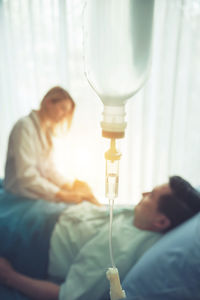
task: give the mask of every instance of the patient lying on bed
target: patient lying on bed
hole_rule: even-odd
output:
[[[0,280],[3,284],[18,290],[32,299],[44,299],[97,300],[107,296],[108,295],[109,285],[105,275],[106,270],[110,265],[108,245],[108,223],[109,215],[107,209],[103,207],[97,207],[88,203],[84,203],[77,206],[73,206],[63,211],[52,233],[49,252],[48,281],[39,281],[22,275],[13,269],[9,263],[3,257],[0,261]],[[114,212],[113,233],[113,245],[115,261],[122,280],[130,269],[147,249],[153,245],[162,235],[165,232],[180,224],[200,211],[200,196],[190,184],[180,177],[174,176],[170,178],[169,183],[154,188],[151,192],[143,193],[142,201],[133,209],[127,207],[119,208],[115,208]]]

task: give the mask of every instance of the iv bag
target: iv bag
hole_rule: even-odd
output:
[[[147,76],[151,58],[152,29],[153,25],[153,20],[154,0],[87,0],[84,12],[84,33],[83,40],[84,46],[85,68],[86,76],[90,84],[99,96],[103,103],[108,106],[117,106],[124,105],[127,99],[133,96],[142,86]]]

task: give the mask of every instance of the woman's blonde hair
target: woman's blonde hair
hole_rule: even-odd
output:
[[[49,99],[54,103],[56,103],[62,101],[70,101],[72,105],[72,107],[71,111],[66,117],[67,120],[64,120],[64,122],[67,121],[67,128],[70,129],[72,121],[75,108],[75,103],[73,99],[69,93],[66,90],[59,86],[56,86],[52,88],[46,93],[41,102],[41,109],[45,111],[46,103],[47,99]]]
[[[49,147],[50,152],[51,151],[53,144],[53,136],[57,136],[61,134],[63,134],[62,135],[66,133],[66,130],[69,130],[71,126],[72,121],[75,108],[75,103],[71,96],[66,90],[59,86],[55,86],[48,91],[43,98],[41,102],[41,106],[40,111],[42,111],[46,114],[46,104],[49,99],[53,102],[51,103],[56,103],[62,101],[70,101],[72,105],[72,107],[71,111],[67,114],[65,119],[52,127],[48,127],[44,126],[45,124],[44,122],[43,126],[41,122],[42,129],[44,133],[46,136]]]

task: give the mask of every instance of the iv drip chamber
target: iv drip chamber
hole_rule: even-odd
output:
[[[113,200],[118,196],[118,192],[119,172],[119,161],[121,157],[121,153],[117,151],[115,143],[115,139],[111,139],[110,145],[110,149],[105,153],[106,165],[106,197],[109,199]]]
[[[103,119],[101,125],[103,132],[103,136],[111,138],[122,138],[126,127],[125,116],[125,105],[128,99],[132,97],[143,85],[148,75],[150,65],[153,21],[154,0],[87,0],[84,10],[84,22],[83,43],[85,74],[91,86],[100,98],[104,105]]]

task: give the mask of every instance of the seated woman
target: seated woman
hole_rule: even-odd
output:
[[[42,100],[41,105],[39,110],[34,110],[27,116],[20,119],[14,126],[11,132],[9,139],[5,172],[5,189],[14,194],[36,199],[41,198],[51,201],[62,201],[70,203],[79,203],[84,199],[92,202],[97,205],[99,204],[88,185],[85,183],[77,180],[71,185],[59,174],[54,166],[52,158],[53,141],[52,138],[56,133],[56,128],[66,122],[69,130],[70,128],[75,107],[75,103],[69,93],[61,87],[54,87],[48,91]]]

